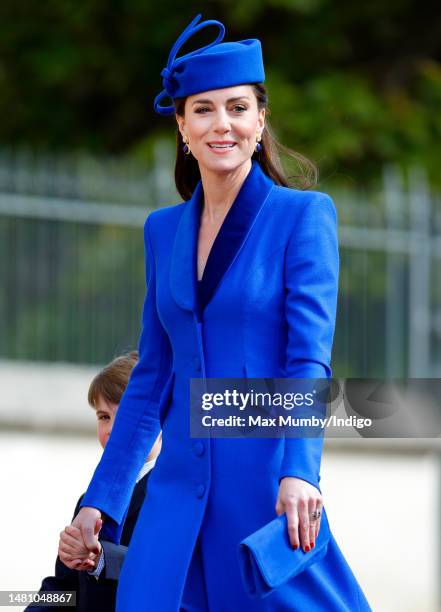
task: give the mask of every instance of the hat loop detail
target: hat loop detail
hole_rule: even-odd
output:
[[[154,108],[156,112],[162,115],[169,115],[174,113],[175,109],[174,105],[166,106],[161,106],[159,103],[163,98],[168,97],[173,98],[178,86],[177,82],[174,76],[174,71],[181,61],[188,58],[201,53],[207,49],[221,42],[225,35],[225,28],[223,24],[216,20],[207,20],[199,23],[202,15],[198,14],[184,30],[180,35],[174,44],[169,55],[166,67],[160,72],[163,79],[163,85],[164,89],[156,97],[154,101]],[[219,32],[215,40],[200,48],[179,57],[176,57],[183,45],[188,41],[190,37],[208,26],[215,26],[219,28]]]
[[[163,84],[164,88],[168,95],[172,97],[175,92],[177,88],[178,84],[171,71],[166,67],[160,73],[163,78]]]

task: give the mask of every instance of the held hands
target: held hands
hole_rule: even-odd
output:
[[[313,548],[320,529],[320,517],[314,520],[313,513],[322,509],[322,496],[316,487],[301,479],[293,477],[285,477],[280,482],[275,510],[278,516],[286,513],[290,543],[295,550],[301,545],[304,551],[308,552]],[[91,507],[83,507],[75,518],[71,525],[61,532],[58,552],[60,560],[69,568],[79,570],[90,570],[94,568],[101,551],[101,545],[97,537],[103,524],[100,511]]]
[[[320,527],[320,518],[314,519],[312,514],[316,511],[321,511],[323,503],[321,494],[316,487],[301,479],[293,477],[285,477],[280,482],[278,496],[276,506],[276,512],[279,516],[286,513],[290,543],[295,550],[301,545],[305,552],[309,552],[315,545],[315,541],[318,535]]]
[[[58,552],[60,560],[70,569],[83,570],[93,570],[101,552],[101,545],[98,539],[98,535],[103,524],[100,511],[94,508],[88,507],[83,507],[75,518],[71,525],[66,527],[60,535],[59,547]]]

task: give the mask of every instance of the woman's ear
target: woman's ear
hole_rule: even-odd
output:
[[[264,108],[259,111],[259,121],[258,119],[259,125],[260,133],[262,133],[264,129],[265,125],[265,119],[266,109]]]
[[[182,116],[175,114],[177,115],[175,115],[178,127],[179,130],[182,138],[184,141],[184,119]]]

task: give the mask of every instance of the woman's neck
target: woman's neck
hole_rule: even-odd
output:
[[[215,223],[219,220],[224,218],[231,207],[246,177],[251,169],[252,163],[250,159],[231,172],[220,174],[201,169],[201,177],[204,195],[204,204],[202,214],[205,219],[211,223]]]

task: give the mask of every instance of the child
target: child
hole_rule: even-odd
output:
[[[55,568],[55,576],[48,577],[43,580],[40,591],[76,591],[77,595],[76,609],[82,612],[110,611],[115,609],[117,582],[119,575],[138,515],[145,497],[147,480],[161,448],[161,432],[138,476],[124,525],[119,546],[104,540],[99,541],[100,549],[99,554],[93,555],[84,549],[80,552],[71,525],[60,534],[59,553],[77,560],[76,569],[70,569],[57,557]],[[97,420],[97,433],[100,444],[104,448],[110,435],[120,400],[128,383],[131,372],[138,360],[138,353],[134,351],[116,358],[109,364],[93,379],[88,392],[88,402],[95,411]],[[32,606],[28,611],[45,610],[49,608]],[[75,506],[74,517],[78,513],[82,495]],[[101,526],[100,520],[96,527],[97,533]]]

